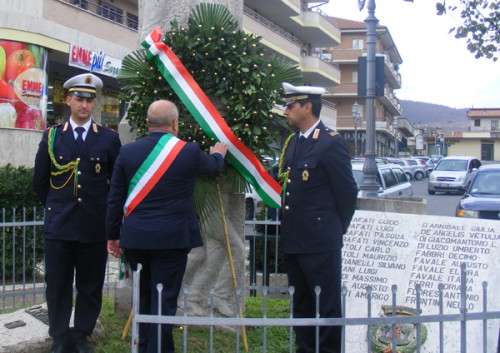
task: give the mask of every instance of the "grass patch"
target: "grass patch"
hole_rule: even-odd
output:
[[[129,331],[125,340],[121,341],[121,336],[126,324],[127,319],[114,317],[114,298],[105,297],[103,301],[103,307],[99,318],[104,327],[106,335],[104,339],[98,342],[92,342],[91,345],[97,353],[121,353],[130,351],[131,332]],[[187,351],[191,353],[209,353],[210,341],[210,329],[206,327],[198,327],[190,326],[187,330]],[[289,327],[269,327],[266,334],[267,350],[271,352],[282,353],[289,352]],[[213,341],[214,353],[236,352],[236,334],[222,331],[214,328]],[[289,301],[282,299],[267,299],[267,318],[289,318]],[[247,327],[246,332],[250,353],[263,352],[263,327]],[[263,317],[263,300],[259,297],[246,297],[246,317]],[[174,339],[177,351],[182,352],[184,331],[179,327],[174,327]],[[245,352],[242,337],[240,333],[240,352]]]

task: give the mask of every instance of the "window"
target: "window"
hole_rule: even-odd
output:
[[[112,5],[104,3],[101,3],[100,8],[100,15],[112,21],[119,23],[123,23],[123,10]]]
[[[86,0],[73,0],[73,5],[75,5],[83,9],[88,10],[88,1]]]
[[[363,49],[364,45],[363,39],[353,39],[352,42],[352,49]]]
[[[352,83],[358,83],[358,72],[356,71],[354,72],[352,72]]]
[[[392,187],[398,183],[395,176],[391,170],[389,169],[385,169],[381,170],[382,177],[384,181],[386,188]]]
[[[475,127],[479,127],[481,126],[480,123],[480,119],[474,119],[474,125]]]
[[[499,129],[499,127],[498,120],[492,120],[491,123],[491,130],[494,131],[498,131]]]
[[[127,27],[137,30],[138,28],[138,16],[135,15],[127,12]]]
[[[396,176],[398,183],[404,183],[408,182],[407,176],[406,175],[403,170],[394,168],[393,171]]]

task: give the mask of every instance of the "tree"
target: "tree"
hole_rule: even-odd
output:
[[[497,61],[500,50],[500,3],[496,0],[452,0],[447,2],[438,2],[436,5],[438,15],[442,15],[451,12],[459,11],[463,21],[462,25],[450,29],[450,33],[455,31],[455,38],[467,38],[467,49],[478,58],[485,57]]]

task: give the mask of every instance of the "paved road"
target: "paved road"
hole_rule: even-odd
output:
[[[452,193],[440,193],[438,192],[434,195],[429,195],[427,191],[428,179],[429,178],[425,178],[419,181],[412,181],[413,191],[413,195],[416,197],[421,197],[427,199],[427,210],[428,215],[447,216],[455,217],[455,211],[462,194]]]

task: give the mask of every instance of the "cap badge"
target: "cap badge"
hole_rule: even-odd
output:
[[[85,79],[85,83],[88,84],[92,84],[92,76],[88,75]]]

